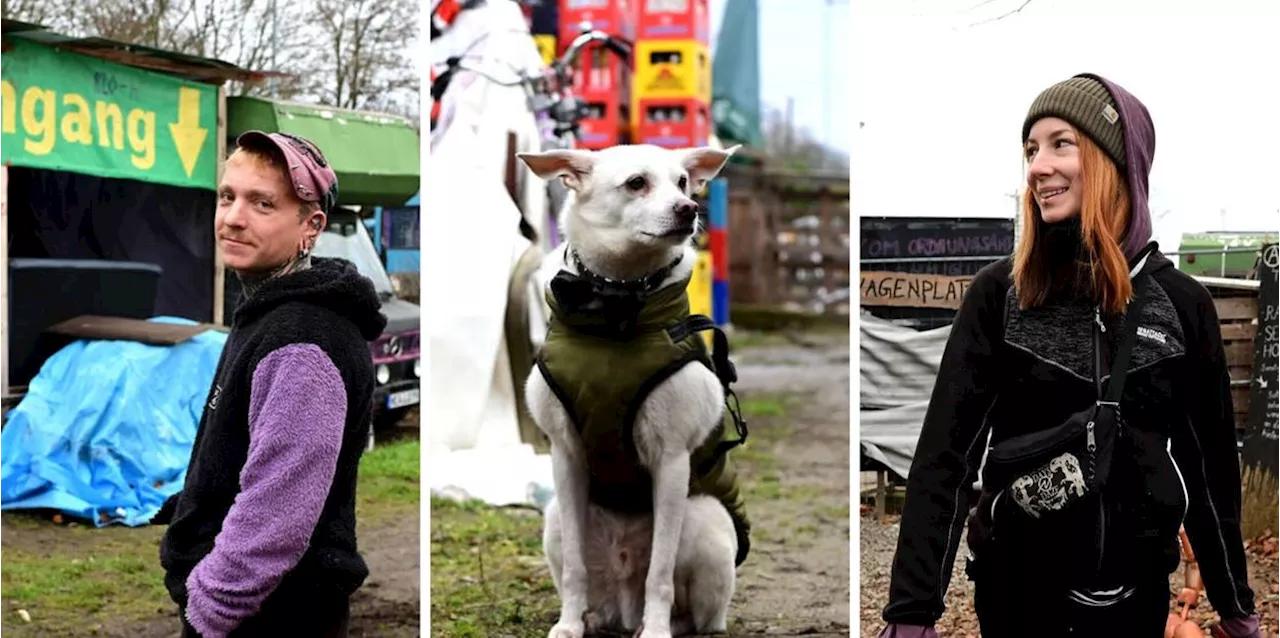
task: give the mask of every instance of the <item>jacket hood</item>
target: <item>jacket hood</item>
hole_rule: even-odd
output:
[[[243,300],[234,313],[234,323],[241,324],[255,320],[284,303],[299,302],[326,308],[351,321],[366,340],[372,341],[378,337],[386,327],[387,319],[380,311],[381,302],[371,281],[359,273],[352,263],[344,259],[312,257],[311,268],[265,281],[253,295]]]
[[[1156,142],[1153,122],[1145,105],[1128,91],[1111,81],[1096,74],[1083,73],[1076,76],[1090,78],[1103,84],[1115,103],[1123,129],[1123,138],[1126,163],[1126,181],[1128,186],[1131,205],[1131,218],[1128,231],[1124,240],[1124,254],[1131,259],[1148,244],[1152,236],[1152,225],[1148,199],[1149,195],[1149,176],[1153,160]]]
[[[1140,272],[1148,274],[1152,274],[1158,271],[1168,268],[1176,268],[1173,262],[1159,250],[1158,242],[1152,241],[1145,245],[1133,256],[1129,260],[1129,265],[1132,270],[1142,259],[1145,255],[1146,261]]]

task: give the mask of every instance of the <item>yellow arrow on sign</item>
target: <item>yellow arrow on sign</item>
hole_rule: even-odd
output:
[[[179,88],[178,122],[169,124],[171,135],[187,176],[191,178],[209,129],[200,128],[200,102],[201,94],[197,88]]]

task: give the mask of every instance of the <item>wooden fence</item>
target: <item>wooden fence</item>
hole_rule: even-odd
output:
[[[722,173],[729,181],[728,239],[730,303],[811,312],[848,314],[850,306],[850,237],[849,182],[847,173],[799,173],[731,165]]]
[[[1235,424],[1238,432],[1243,435],[1248,426],[1251,397],[1251,380],[1254,375],[1255,339],[1259,323],[1259,303],[1258,290],[1232,284],[1226,279],[1200,278],[1201,283],[1205,284],[1214,299],[1215,308],[1218,315],[1225,356],[1231,381],[1231,391]]]

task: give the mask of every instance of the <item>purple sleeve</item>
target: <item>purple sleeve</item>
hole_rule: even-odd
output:
[[[345,386],[335,365],[319,347],[311,344],[294,344],[271,352],[254,370],[249,409],[249,449],[240,477],[241,488],[215,540],[215,549],[196,566],[186,581],[189,595],[186,619],[206,638],[223,637],[256,611],[288,571],[294,567],[305,552],[328,495],[342,442],[347,406]]]
[[[890,623],[883,629],[877,638],[938,638],[938,635],[933,627],[905,625]]]
[[[1231,638],[1263,638],[1260,629],[1259,617],[1256,613],[1249,616],[1228,619],[1221,621],[1221,626],[1224,632]]]

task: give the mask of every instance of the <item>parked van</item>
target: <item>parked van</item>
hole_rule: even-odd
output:
[[[408,409],[420,402],[420,306],[398,298],[395,294],[389,277],[361,217],[349,208],[337,207],[328,217],[327,227],[317,240],[312,254],[318,257],[336,257],[352,262],[360,273],[371,280],[382,301],[381,311],[389,320],[383,334],[370,344],[372,358],[375,365],[374,422],[376,430],[391,426],[403,418]]]

